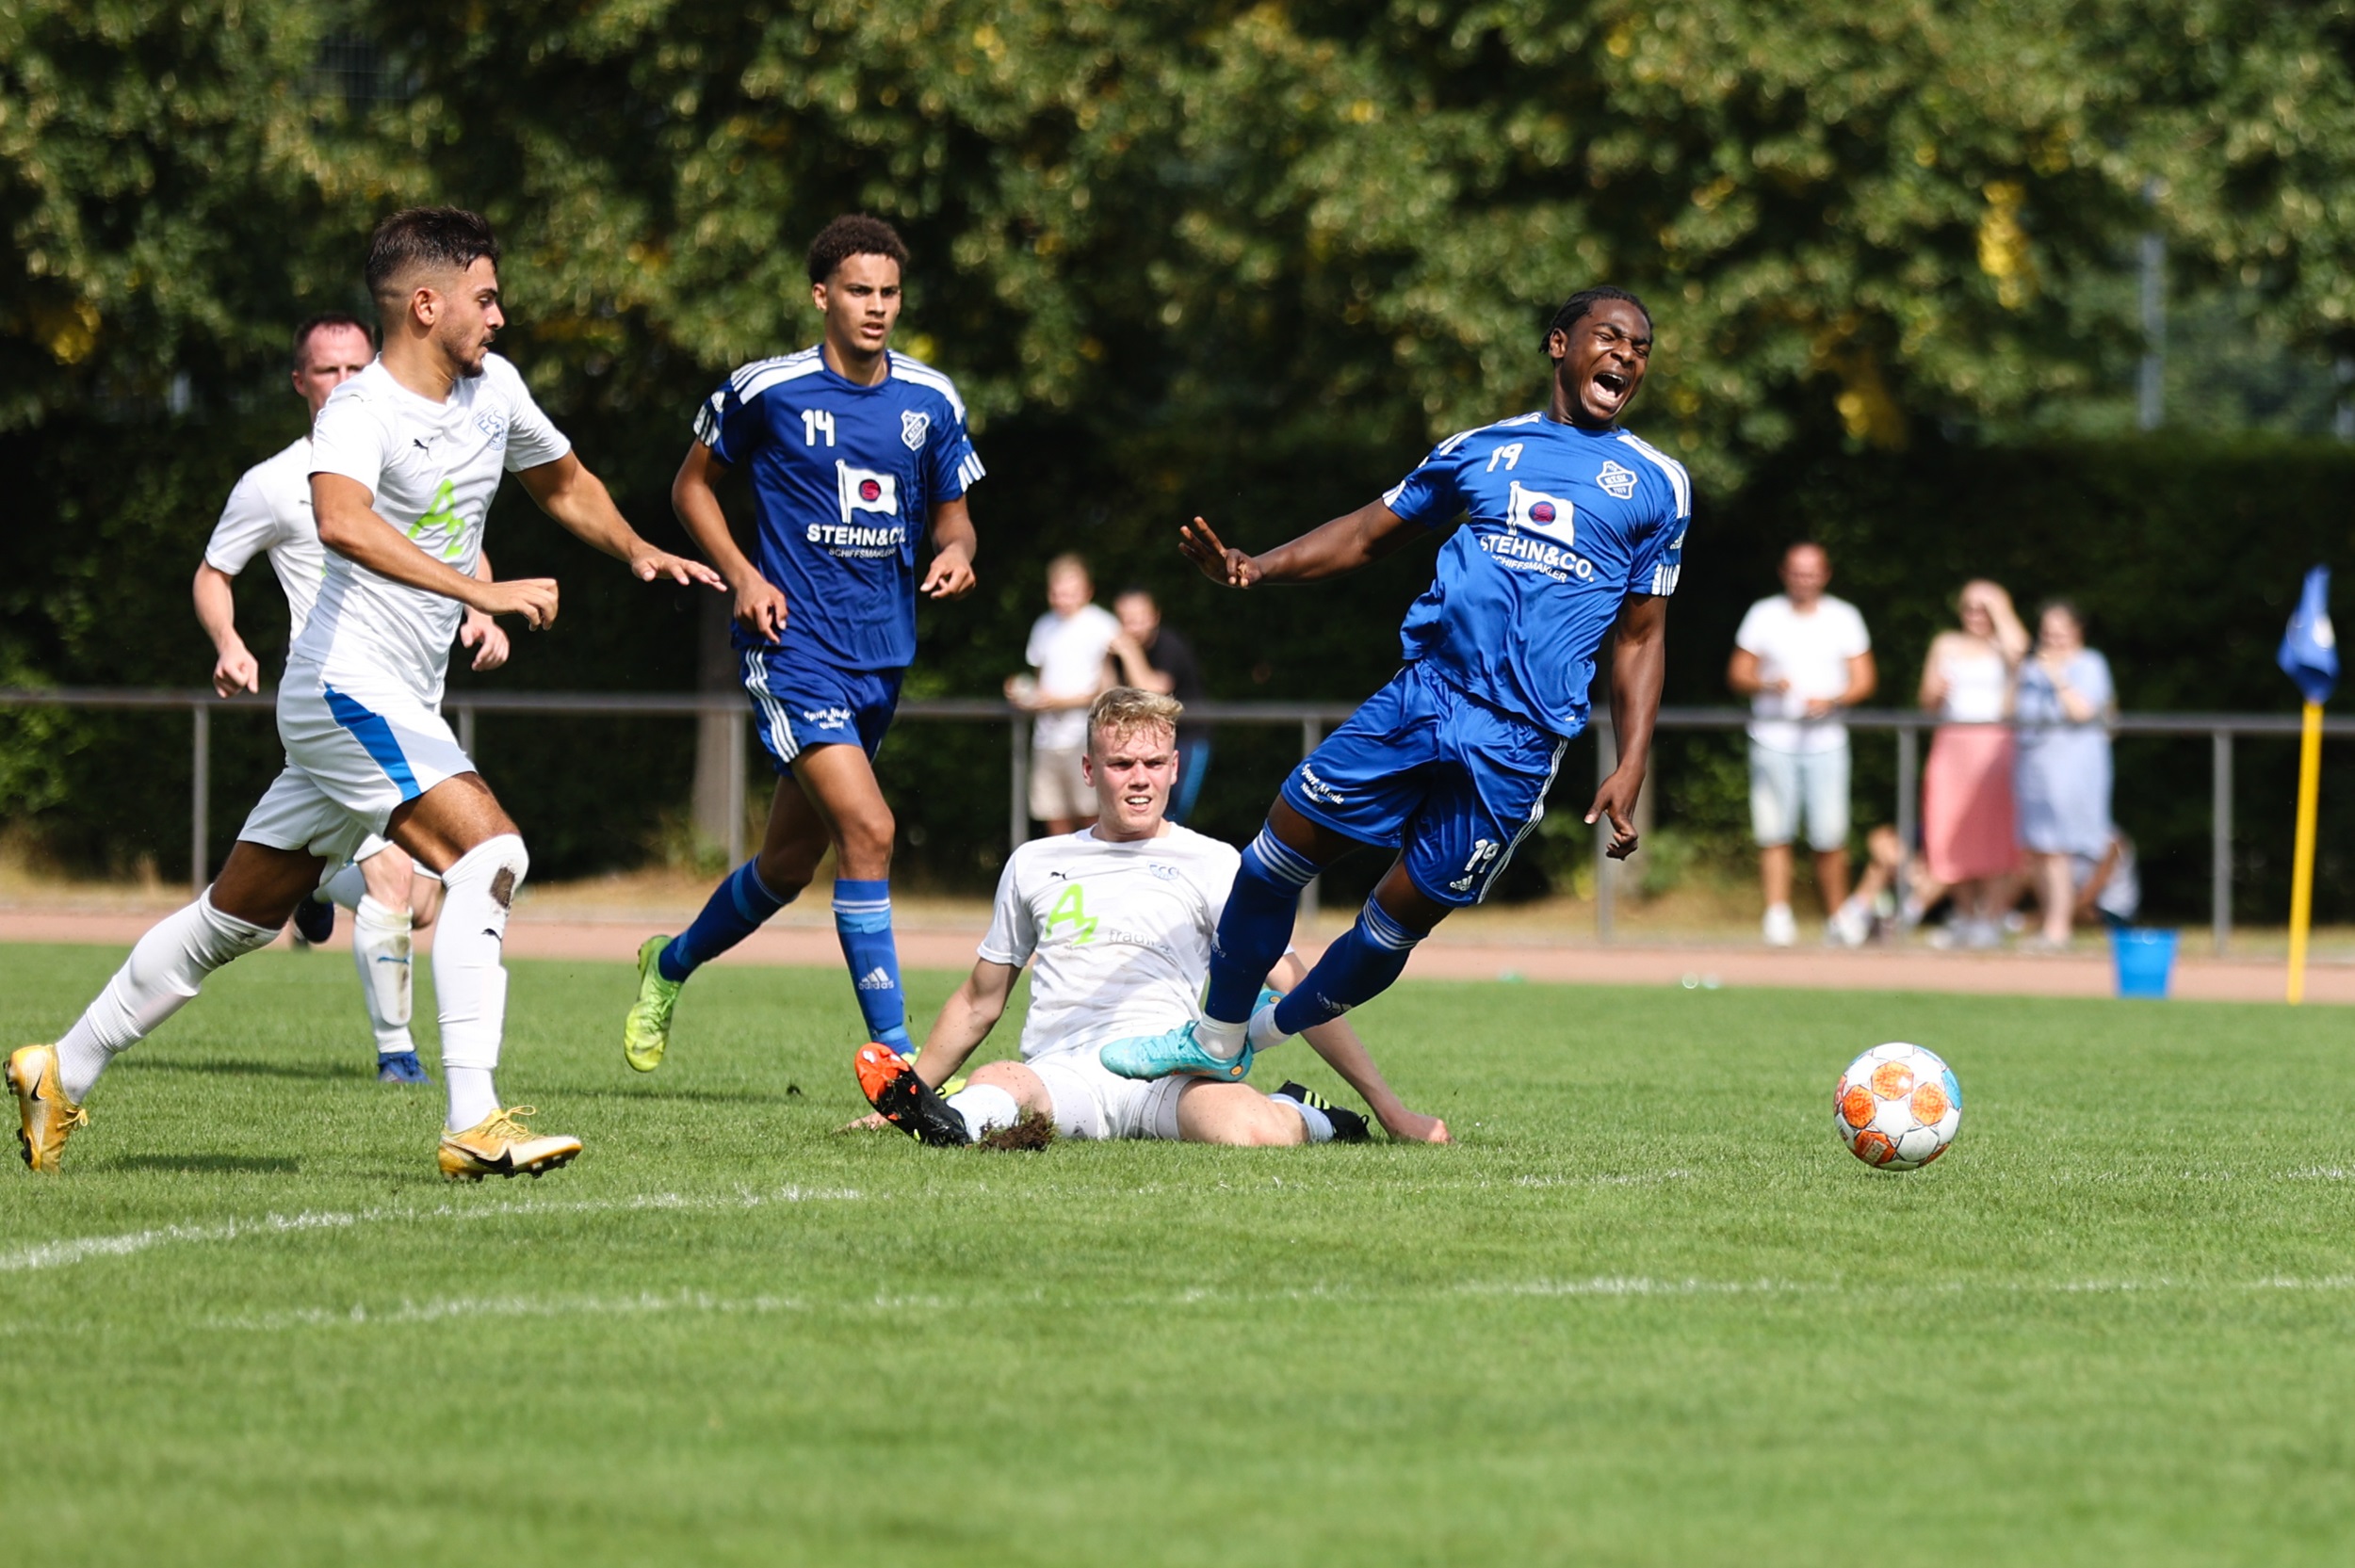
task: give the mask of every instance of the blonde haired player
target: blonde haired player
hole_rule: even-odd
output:
[[[325,577],[326,558],[313,515],[310,480],[313,439],[307,427],[301,437],[241,476],[224,507],[191,584],[197,618],[217,649],[212,686],[221,698],[259,690],[259,664],[236,627],[233,582],[258,555],[266,556],[287,601],[289,651],[299,640]],[[431,924],[440,904],[440,881],[390,841],[372,833],[294,913],[297,933],[313,944],[326,941],[338,904],[354,913],[352,953],[377,1052],[379,1081],[406,1084],[427,1083],[411,1034],[413,939]],[[365,371],[376,353],[370,331],[354,315],[330,311],[306,319],[295,330],[290,380],[314,420],[336,386]],[[469,607],[458,634],[478,671],[495,669],[508,659],[509,640],[489,616]],[[488,557],[478,557],[476,575],[491,580]]]
[[[1365,1121],[1290,1083],[1269,1096],[1242,1084],[1181,1075],[1142,1082],[1111,1074],[1096,1059],[1104,1042],[1161,1028],[1190,1015],[1209,965],[1210,942],[1240,856],[1235,849],[1164,819],[1178,764],[1175,728],[1182,706],[1169,696],[1116,687],[1094,701],[1080,768],[1100,810],[1093,827],[1019,846],[1001,875],[992,923],[970,976],[941,1010],[916,1062],[874,1043],[859,1050],[855,1064],[862,1088],[882,1117],[933,1144],[966,1145],[1031,1113],[1049,1118],[1063,1136],[1087,1140],[1135,1138],[1244,1145],[1290,1144],[1366,1137]],[[1305,1031],[1311,1046],[1363,1096],[1391,1137],[1414,1141],[1448,1142],[1444,1123],[1408,1109],[1389,1086],[1349,1024],[1338,1018]],[[1031,997],[1017,1061],[992,1061],[974,1072],[967,1088],[944,1100],[937,1091],[997,1025],[1024,964],[1031,966]],[[1298,983],[1303,968],[1289,953],[1272,977],[1280,985]]]
[[[520,614],[534,630],[554,622],[560,595],[552,578],[487,583],[473,575],[488,506],[505,473],[514,472],[538,506],[571,532],[626,563],[638,578],[721,586],[709,569],[658,550],[637,536],[507,362],[487,350],[502,324],[495,236],[480,217],[456,208],[417,208],[387,218],[372,236],[365,275],[383,326],[383,352],[366,370],[337,387],[314,425],[311,485],[320,538],[331,553],[321,591],[280,686],[276,717],[288,765],[248,817],[218,879],[198,899],[146,932],[101,994],[57,1043],[22,1046],[8,1060],[7,1076],[19,1100],[24,1156],[35,1171],[57,1171],[65,1140],[88,1121],[81,1104],[111,1058],[144,1038],[194,995],[210,972],[267,944],[328,865],[347,858],[368,832],[382,832],[441,876],[446,893],[433,968],[449,1111],[436,1163],[453,1180],[544,1172],[579,1155],[578,1139],[529,1132],[522,1109],[502,1109],[494,1083],[506,1010],[503,929],[529,863],[521,837],[438,712],[449,648],[464,609]]]

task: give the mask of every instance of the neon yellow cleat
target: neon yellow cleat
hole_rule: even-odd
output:
[[[62,1147],[72,1132],[89,1122],[85,1110],[66,1099],[58,1087],[58,1064],[54,1045],[29,1043],[9,1055],[5,1076],[20,1102],[21,1127],[18,1136],[25,1164],[36,1172],[54,1173],[58,1171]]]
[[[444,1132],[437,1156],[441,1174],[449,1179],[478,1181],[489,1176],[539,1175],[568,1163],[583,1151],[580,1140],[568,1136],[534,1136],[521,1121],[537,1113],[533,1107],[522,1107],[491,1113],[474,1126],[460,1132]]]
[[[639,948],[639,993],[625,1020],[624,1053],[629,1066],[640,1073],[651,1073],[660,1065],[666,1051],[674,1010],[683,984],[663,978],[656,962],[671,939],[660,934],[648,938]]]

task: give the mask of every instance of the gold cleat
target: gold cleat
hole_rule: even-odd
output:
[[[579,1139],[568,1136],[534,1136],[521,1121],[537,1113],[533,1107],[522,1107],[491,1113],[476,1125],[463,1131],[444,1132],[436,1158],[443,1176],[452,1180],[479,1181],[491,1174],[505,1177],[528,1174],[535,1178],[574,1159],[583,1151]]]
[[[20,1101],[21,1124],[18,1136],[25,1164],[36,1172],[55,1173],[59,1170],[61,1149],[72,1131],[88,1123],[87,1112],[65,1098],[58,1087],[58,1064],[54,1045],[30,1043],[10,1054],[6,1068],[7,1081]]]

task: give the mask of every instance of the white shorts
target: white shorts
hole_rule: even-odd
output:
[[[334,864],[355,858],[370,836],[382,834],[392,811],[451,777],[476,770],[438,711],[404,695],[374,694],[364,700],[333,689],[314,690],[282,683],[277,703],[278,726],[287,765],[249,816],[237,837],[272,849],[307,850]]]
[[[1059,819],[1093,819],[1101,806],[1094,789],[1088,784],[1081,772],[1082,749],[1042,749],[1032,752],[1029,804],[1031,816],[1043,822]]]
[[[1121,1077],[1102,1066],[1095,1049],[1059,1052],[1024,1062],[1047,1086],[1052,1100],[1057,1132],[1064,1137],[1086,1140],[1139,1139],[1178,1141],[1178,1107],[1181,1093],[1195,1078],[1180,1075],[1148,1081]]]
[[[1802,753],[1784,752],[1753,743],[1749,749],[1750,800],[1755,843],[1763,848],[1790,845],[1797,835],[1803,813],[1810,849],[1821,853],[1844,848],[1849,831],[1850,752],[1844,742],[1837,748]]]

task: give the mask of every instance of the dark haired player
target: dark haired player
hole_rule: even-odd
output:
[[[734,640],[760,740],[779,776],[759,853],[728,875],[687,930],[641,945],[639,996],[625,1019],[625,1059],[642,1073],[661,1063],[680,987],[696,968],[739,942],[806,887],[830,843],[837,853],[832,912],[869,1040],[910,1052],[886,881],[896,824],[870,766],[894,714],[903,674],[914,656],[916,597],[959,598],[974,586],[975,535],[963,496],[984,471],[966,436],[964,406],[949,378],[886,346],[900,310],[904,245],[887,223],[849,215],[831,221],[810,246],[807,270],[823,333],[819,345],[737,369],[701,409],[672,493],[675,511],[736,593]],[[747,558],[732,538],[715,485],[734,468],[746,470],[755,499],[757,561]],[[918,530],[928,532],[934,556],[919,583],[916,571]]]
[[[325,578],[326,558],[313,515],[311,492],[312,441],[308,427],[300,438],[241,476],[218,521],[191,585],[198,620],[217,648],[212,682],[219,697],[258,690],[259,664],[236,628],[233,583],[257,554],[266,556],[288,603],[290,650],[299,639]],[[326,941],[337,903],[354,913],[352,953],[376,1048],[379,1081],[405,1084],[428,1083],[410,1033],[413,935],[430,926],[439,909],[440,882],[398,847],[373,832],[294,912],[297,933],[313,943]],[[314,421],[336,386],[365,371],[376,355],[373,337],[365,323],[344,312],[323,312],[305,320],[293,332],[291,380]],[[459,630],[459,642],[474,650],[476,670],[496,669],[508,657],[508,638],[489,616],[469,608]],[[486,554],[478,558],[476,575],[491,577]]]
[[[1574,294],[1555,315],[1542,344],[1554,367],[1549,407],[1449,438],[1382,498],[1258,557],[1226,546],[1200,517],[1180,534],[1184,552],[1213,580],[1237,588],[1336,577],[1469,514],[1439,552],[1437,579],[1410,609],[1401,631],[1405,667],[1291,773],[1242,865],[1219,923],[1200,1019],[1167,1034],[1112,1042],[1100,1059],[1116,1074],[1142,1079],[1185,1071],[1240,1080],[1257,1051],[1375,996],[1401,975],[1412,947],[1453,910],[1479,902],[1539,817],[1567,741],[1584,727],[1597,649],[1616,630],[1611,703],[1619,758],[1584,818],[1610,817],[1614,858],[1637,847],[1630,820],[1647,765],[1665,670],[1665,599],[1675,589],[1690,511],[1690,483],[1683,467],[1616,425],[1646,374],[1653,339],[1649,313],[1627,291],[1600,285]],[[1254,998],[1291,938],[1301,887],[1340,856],[1365,844],[1401,851],[1355,922],[1288,996],[1254,1012]]]
[[[464,610],[520,614],[533,629],[553,623],[559,605],[554,579],[485,582],[474,574],[488,505],[508,471],[555,521],[647,579],[721,584],[708,569],[658,550],[637,536],[533,399],[514,367],[487,348],[502,323],[495,236],[480,217],[450,207],[396,213],[373,234],[365,271],[383,331],[382,356],[333,391],[314,424],[310,480],[319,537],[328,551],[325,580],[278,689],[277,719],[288,764],[248,817],[217,880],[197,900],[148,930],[101,994],[56,1045],[26,1045],[10,1056],[6,1073],[20,1103],[22,1145],[34,1171],[57,1171],[63,1142],[87,1120],[80,1105],[112,1057],[141,1040],[192,997],[210,972],[268,943],[328,865],[347,859],[368,832],[382,833],[440,875],[446,892],[433,968],[449,1111],[436,1163],[452,1179],[544,1172],[577,1156],[578,1139],[530,1133],[520,1110],[501,1109],[493,1079],[502,1040],[507,984],[500,949],[510,907],[529,865],[520,836],[438,711],[449,649]]]

